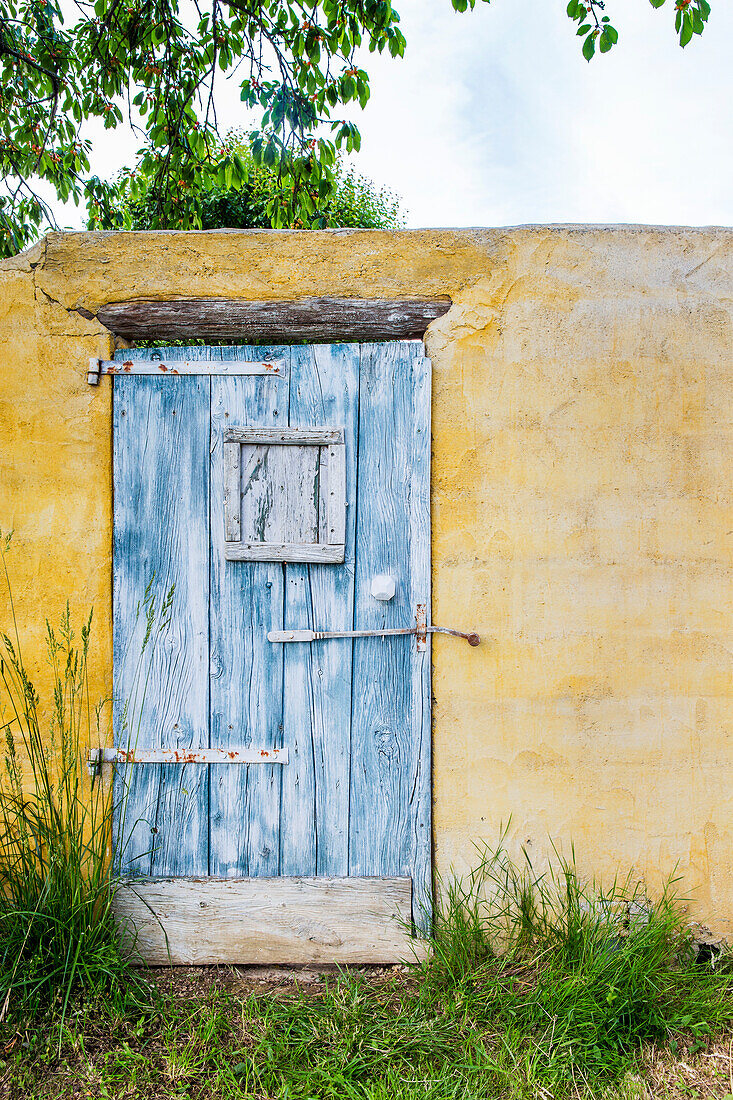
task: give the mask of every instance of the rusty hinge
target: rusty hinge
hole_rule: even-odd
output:
[[[289,760],[287,748],[245,748],[227,749],[205,748],[189,750],[173,750],[157,749],[132,751],[110,748],[101,748],[90,751],[88,759],[88,767],[91,774],[97,774],[104,764],[275,764],[287,764]]]
[[[160,354],[154,353],[150,359],[130,359],[125,361],[90,358],[87,374],[87,380],[90,385],[98,385],[101,375],[145,376],[212,375],[217,376],[221,375],[228,376],[253,375],[283,377],[287,372],[287,361],[283,359],[256,361],[209,359],[211,360],[172,360],[167,363],[162,361]]]

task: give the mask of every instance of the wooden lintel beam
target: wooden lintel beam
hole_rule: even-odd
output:
[[[128,340],[233,339],[273,343],[352,341],[359,342],[400,339],[420,339],[432,321],[446,313],[452,303],[448,295],[434,298],[369,299],[355,298],[313,297],[284,301],[251,301],[221,298],[180,298],[166,301],[143,298],[107,304],[98,310],[97,319],[115,334]]]

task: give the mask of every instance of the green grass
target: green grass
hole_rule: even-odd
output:
[[[46,1022],[39,1016],[27,1050],[10,1052],[3,1072],[18,1096],[175,1097],[188,1100],[225,1097],[379,1100],[521,1100],[532,1098],[688,1096],[723,1097],[729,1094],[727,1048],[719,1045],[733,1023],[732,974],[728,957],[719,954],[714,965],[696,962],[679,904],[670,888],[652,903],[636,885],[614,883],[608,890],[582,882],[572,862],[557,859],[555,870],[536,876],[527,861],[517,868],[501,848],[484,854],[472,877],[444,888],[429,960],[400,968],[332,973],[316,985],[259,992],[238,988],[235,975],[192,990],[175,978],[151,989],[145,1007],[114,1007],[86,993],[72,1000],[58,1048],[46,1038]],[[667,1067],[672,1085],[655,1086],[649,1075],[655,1058]],[[704,1084],[697,1088],[688,1084],[693,1070]]]
[[[249,1019],[261,1036],[246,1064],[249,1091],[269,1096],[358,1097],[405,1096],[462,1097],[596,1094],[625,1082],[645,1044],[704,1043],[733,1020],[731,972],[728,960],[718,959],[716,967],[697,965],[679,905],[670,888],[652,906],[637,885],[614,883],[609,890],[581,882],[573,863],[558,859],[556,870],[535,876],[528,861],[518,869],[501,848],[483,855],[478,868],[465,882],[448,884],[433,936],[431,959],[413,970],[410,980],[396,979],[375,990],[356,976],[337,980],[315,1001],[307,996],[252,1004]]]
[[[486,989],[467,994],[454,989],[437,991],[426,982],[427,964],[406,972],[331,974],[316,988],[292,988],[253,994],[215,984],[207,992],[173,989],[153,993],[146,1012],[112,1010],[102,1001],[74,999],[59,1044],[48,1037],[40,1019],[34,1032],[15,1033],[31,1037],[28,1048],[19,1043],[0,1060],[0,1076],[10,1097],[127,1097],[202,1100],[217,1097],[329,1098],[466,1100],[543,1097],[639,1097],[676,1096],[724,1097],[729,1089],[725,1062],[706,1061],[714,1039],[710,1034],[697,1052],[693,1028],[678,1021],[672,1031],[653,1044],[658,1052],[669,1046],[669,1034],[677,1035],[680,1071],[670,1053],[660,1054],[679,1088],[658,1090],[647,1072],[650,1046],[646,1044],[607,1064],[602,1073],[578,1060],[561,1057],[562,1073],[556,1074],[547,1028],[521,1022],[512,1024],[487,1012]],[[683,1076],[696,1066],[705,1074],[703,1087],[691,1089]],[[12,1044],[12,1032],[2,1036],[6,1051]],[[720,1024],[719,1016],[708,1023],[712,1034]]]

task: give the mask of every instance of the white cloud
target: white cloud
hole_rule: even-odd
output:
[[[412,225],[488,225],[554,221],[629,221],[700,224],[733,222],[732,78],[728,52],[733,36],[733,9],[716,0],[706,33],[681,51],[674,36],[672,4],[655,12],[646,0],[608,0],[607,8],[620,32],[620,44],[610,53],[586,63],[561,0],[498,0],[463,15],[453,14],[449,0],[402,0],[400,6],[409,52],[403,63],[371,59],[373,98],[361,121],[364,140],[361,169],[403,194]]]

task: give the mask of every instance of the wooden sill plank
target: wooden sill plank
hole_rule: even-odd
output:
[[[115,334],[129,340],[202,339],[206,340],[227,339],[255,340],[273,344],[306,341],[313,343],[341,341],[363,342],[402,339],[421,339],[430,323],[447,312],[452,303],[448,295],[430,298],[370,299],[326,297],[313,297],[284,301],[249,301],[220,298],[181,298],[165,301],[143,298],[106,304],[97,311],[97,319]]]
[[[409,877],[365,878],[282,878],[240,879],[186,878],[130,880],[118,890],[113,907],[129,946],[133,925],[137,933],[136,950],[149,965],[376,963],[414,961],[417,953],[424,958],[423,943],[410,937],[402,922],[410,920],[412,885]]]

